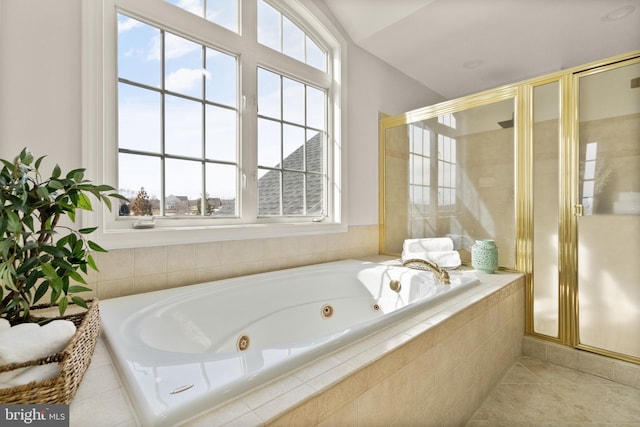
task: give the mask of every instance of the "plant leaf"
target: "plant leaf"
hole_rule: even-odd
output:
[[[45,281],[40,284],[37,289],[33,300],[34,303],[40,300],[46,293],[48,289],[48,283]]]
[[[72,298],[72,302],[81,307],[88,309],[88,307],[85,300],[82,298],[78,296],[73,296]]]
[[[92,210],[92,206],[91,202],[89,198],[86,194],[82,193],[77,194],[79,195],[78,199],[77,206],[79,209],[89,210],[90,211]]]
[[[88,265],[95,271],[99,271],[94,259],[92,256],[93,255],[88,255],[86,260]]]
[[[60,316],[64,315],[65,312],[68,304],[68,302],[67,298],[61,298],[59,304],[59,310]]]
[[[98,227],[92,227],[88,228],[83,228],[78,230],[79,233],[84,234],[89,234],[95,231]]]
[[[99,245],[92,241],[87,241],[89,247],[93,250],[97,252],[109,252],[103,248]]]
[[[93,289],[86,287],[78,285],[74,285],[69,287],[69,293],[90,292]]]
[[[7,230],[13,233],[19,233],[21,230],[21,225],[19,216],[15,213],[11,211],[7,211],[6,213],[7,217]]]

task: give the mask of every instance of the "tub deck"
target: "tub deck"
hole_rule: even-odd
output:
[[[411,316],[352,344],[321,357],[294,371],[288,373],[262,387],[250,391],[232,401],[199,416],[194,420],[189,421],[184,425],[223,425],[230,421],[244,425],[263,425],[287,413],[294,407],[306,401],[313,401],[336,385],[428,331],[436,331],[462,310],[482,301],[521,278],[518,273],[501,273],[493,275],[478,274],[482,281],[480,285],[442,304]],[[104,408],[105,417],[103,425],[109,426],[124,425],[139,425],[126,395],[115,374],[115,369],[101,339],[91,366],[71,407],[71,424],[81,426],[89,420],[95,420],[96,412]]]

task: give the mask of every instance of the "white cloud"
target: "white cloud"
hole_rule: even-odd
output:
[[[188,92],[195,87],[202,84],[202,75],[206,76],[206,78],[210,78],[211,76],[209,71],[201,69],[195,69],[181,68],[168,74],[165,81],[166,87],[169,90],[182,93]]]
[[[128,17],[122,16],[120,17],[123,19],[118,19],[118,34],[123,33],[133,29],[142,25],[142,23],[141,22]]]

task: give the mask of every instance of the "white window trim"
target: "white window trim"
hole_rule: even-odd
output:
[[[334,160],[329,166],[341,165],[340,170],[329,170],[332,177],[333,199],[327,202],[333,213],[332,222],[313,222],[308,219],[298,222],[282,222],[267,219],[258,223],[243,223],[203,225],[193,221],[190,226],[164,226],[151,229],[133,229],[130,223],[116,220],[117,206],[112,213],[104,206],[96,207],[95,211],[83,211],[82,222],[84,227],[95,226],[99,227],[91,238],[108,249],[261,238],[268,238],[343,232],[347,230],[347,171],[346,128],[343,124],[347,122],[347,91],[345,80],[347,75],[346,52],[347,43],[339,31],[312,0],[285,1],[271,0],[270,2],[282,10],[313,17],[312,23],[314,31],[336,40],[336,44],[331,47],[335,61],[329,63],[335,77],[330,89],[336,111],[328,120],[329,134]],[[115,43],[117,39],[116,28],[116,4],[126,4],[127,11],[135,14],[137,6],[144,3],[151,4],[154,0],[93,0],[82,3],[82,156],[87,178],[96,183],[117,186],[117,165],[115,88],[117,79]],[[226,30],[220,30],[220,37],[237,40],[241,38]],[[250,2],[255,8],[255,1],[242,0],[242,7],[248,7]],[[253,171],[246,179],[257,179]],[[247,100],[247,104],[256,104],[254,100]],[[167,3],[161,6],[173,7]],[[273,65],[262,62],[266,66]]]

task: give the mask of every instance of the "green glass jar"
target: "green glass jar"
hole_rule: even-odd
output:
[[[471,252],[472,266],[479,271],[485,273],[494,273],[498,268],[498,249],[494,240],[487,239],[483,240],[476,240],[474,245],[471,248]]]

